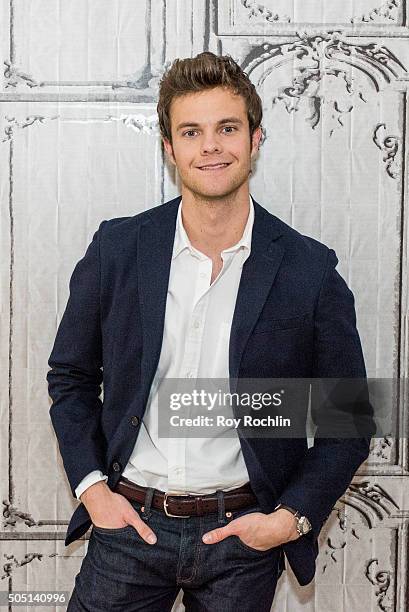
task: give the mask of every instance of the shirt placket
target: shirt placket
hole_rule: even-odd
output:
[[[194,260],[196,276],[196,282],[194,288],[194,296],[192,302],[192,310],[187,331],[184,350],[184,355],[181,367],[181,378],[196,380],[200,359],[205,320],[209,302],[210,283],[212,270],[212,263],[211,259],[202,254],[190,253],[189,254]],[[170,438],[168,442],[168,480],[169,490],[186,490],[186,446],[189,441],[189,428],[186,428],[187,436],[181,436],[177,438]],[[183,413],[188,419],[191,415],[191,411],[188,407]]]

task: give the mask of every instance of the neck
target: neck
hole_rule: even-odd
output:
[[[224,250],[236,244],[242,236],[247,222],[250,209],[248,184],[246,189],[241,194],[236,193],[222,198],[214,198],[208,199],[200,198],[191,192],[185,193],[182,189],[182,219],[185,230],[192,245],[205,254],[210,257],[218,255]]]

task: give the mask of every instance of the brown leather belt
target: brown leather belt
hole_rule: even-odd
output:
[[[174,492],[169,491],[165,492],[155,489],[151,504],[153,508],[163,511],[168,516],[186,518],[193,515],[200,516],[218,512],[218,499],[216,493],[201,495],[197,495]],[[224,499],[225,511],[230,511],[240,509],[252,505],[257,504],[257,499],[251,488],[249,481],[243,486],[224,492]],[[144,504],[147,488],[134,483],[122,476],[113,490],[127,498]]]

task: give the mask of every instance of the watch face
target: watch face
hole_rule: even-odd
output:
[[[307,517],[301,517],[299,521],[299,523],[300,531],[304,534],[308,533],[311,529],[311,525]]]

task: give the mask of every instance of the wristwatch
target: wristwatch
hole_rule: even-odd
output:
[[[296,527],[297,531],[300,536],[304,535],[310,531],[312,527],[310,522],[306,516],[301,516],[299,511],[281,503],[274,508],[274,512],[275,511],[282,508],[287,510],[291,512],[295,517],[297,522]]]

